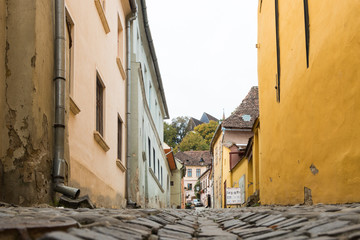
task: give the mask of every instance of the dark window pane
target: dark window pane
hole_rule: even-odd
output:
[[[96,93],[96,129],[102,136],[103,134],[103,92],[104,88],[98,76],[97,75]]]
[[[118,119],[118,149],[117,158],[121,160],[122,158],[121,159],[122,151],[122,123],[120,119]]]

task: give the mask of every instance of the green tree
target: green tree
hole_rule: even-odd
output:
[[[172,121],[171,125],[176,129],[177,135],[176,144],[179,144],[186,135],[188,131],[187,128],[188,123],[189,121],[189,117],[188,117],[181,116],[174,119],[172,119]]]
[[[218,125],[218,122],[212,120],[208,123],[204,123],[195,127],[194,130],[194,131],[199,133],[206,142],[207,145],[210,145],[210,142],[213,136]]]
[[[179,117],[172,119],[171,124],[169,124],[165,122],[164,125],[164,142],[168,144],[170,147],[174,148],[176,153],[177,147],[177,146],[182,140],[188,132],[187,127],[189,119],[188,117],[182,117]]]
[[[177,132],[176,128],[166,122],[164,122],[164,142],[170,146],[170,147],[175,148],[177,144]]]
[[[181,151],[186,151],[195,150],[193,151],[207,150],[209,149],[209,145],[206,142],[198,132],[189,132],[183,139],[179,145],[180,152]]]

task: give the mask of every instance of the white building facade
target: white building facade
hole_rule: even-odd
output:
[[[143,0],[137,0],[138,11],[137,18],[131,23],[131,79],[129,88],[130,110],[128,114],[130,122],[128,137],[128,152],[127,156],[129,161],[128,168],[128,186],[127,191],[128,203],[135,203],[142,207],[161,208],[170,206],[170,178],[171,172],[163,148],[163,120],[169,118],[167,106],[158,65],[156,61],[156,54],[152,43],[150,30],[147,23],[147,17],[145,3]]]

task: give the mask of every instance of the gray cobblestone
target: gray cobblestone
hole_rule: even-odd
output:
[[[106,239],[110,240],[117,239],[207,239],[290,239],[298,240],[309,239],[360,239],[360,204],[330,205],[319,204],[314,206],[292,206],[288,207],[274,206],[265,206],[249,208],[217,209],[197,209],[193,210],[167,209],[86,209],[40,208],[27,208],[8,205],[0,207],[0,239],[46,239],[53,240]]]

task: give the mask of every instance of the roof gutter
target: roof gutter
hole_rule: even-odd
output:
[[[168,119],[170,118],[167,105],[164,91],[160,72],[153,42],[149,26],[145,0],[141,0],[142,9],[143,19],[145,30],[146,35],[150,50],[151,55],[154,65],[160,92],[164,107],[165,114],[164,119]]]
[[[54,135],[54,148],[53,171],[53,183],[55,184],[54,189],[55,191],[63,194],[68,197],[77,198],[80,193],[80,189],[69,187],[64,185],[65,175],[65,171],[67,166],[64,157],[65,133],[65,100],[66,80],[65,57],[65,51],[66,47],[65,42],[65,5],[64,0],[55,0],[55,48],[54,52],[55,56],[54,64],[55,100],[55,112]]]
[[[223,127],[222,130],[222,131],[226,132],[224,131],[236,131],[247,132],[251,132],[252,130],[253,129],[249,129],[241,128],[243,129],[228,128]]]

